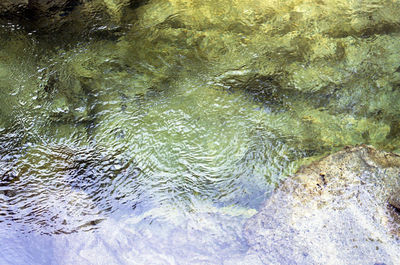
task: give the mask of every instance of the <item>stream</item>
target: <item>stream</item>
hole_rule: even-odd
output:
[[[123,1],[96,0],[73,9],[43,25],[5,20],[0,23],[0,264],[252,264],[246,254],[249,247],[242,230],[249,218],[255,215],[277,186],[301,166],[349,145],[368,144],[387,151],[399,152],[400,114],[400,1],[390,1],[289,1],[206,1],[152,0],[136,5],[128,5]],[[111,3],[122,3],[116,9]]]

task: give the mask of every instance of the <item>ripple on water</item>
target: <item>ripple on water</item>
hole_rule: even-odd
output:
[[[129,209],[133,215],[161,207],[177,208],[184,212],[197,210],[193,205],[193,201],[206,200],[212,205],[223,207],[234,205],[251,209],[259,206],[282,176],[290,172],[293,157],[302,155],[286,145],[283,138],[259,127],[259,123],[266,113],[240,93],[231,94],[205,85],[200,80],[187,80],[172,84],[170,90],[141,99],[140,104],[128,97],[121,98],[117,92],[107,98],[101,95],[95,105],[103,104],[94,115],[97,124],[86,141],[79,143],[62,138],[51,142],[22,144],[21,150],[17,152],[19,157],[12,161],[0,160],[6,167],[13,167],[13,177],[10,181],[10,173],[2,173],[2,196],[1,221],[11,224],[20,222],[27,231],[39,231],[46,234],[65,233],[92,230],[100,222],[121,209]],[[126,105],[122,111],[121,104]]]
[[[105,146],[109,149],[124,147],[125,155],[131,157],[147,177],[142,185],[149,185],[153,196],[160,195],[157,199],[162,201],[173,199],[177,194],[190,196],[197,195],[206,197],[210,200],[228,204],[233,203],[255,207],[256,203],[248,196],[250,193],[259,194],[268,190],[270,184],[275,184],[283,174],[291,170],[289,164],[293,156],[300,156],[300,153],[288,147],[281,136],[264,130],[259,126],[266,113],[240,93],[231,94],[205,85],[205,80],[200,78],[181,81],[171,84],[168,92],[159,94],[141,102],[139,106],[133,101],[121,112],[111,112],[107,109],[97,113],[98,126],[93,137],[98,145]],[[114,138],[115,132],[119,132]]]
[[[74,148],[64,145],[45,144],[26,147],[20,157],[12,162],[4,162],[3,169],[12,166],[12,170],[4,171],[1,176],[2,190],[1,189],[2,200],[1,221],[11,224],[16,223],[21,223],[26,231],[36,231],[46,234],[75,232],[80,229],[88,230],[105,218],[104,212],[110,212],[114,210],[113,203],[115,199],[113,195],[118,186],[113,184],[114,180],[121,178],[120,174],[126,174],[131,169],[127,165],[109,155],[105,155],[92,148]],[[134,178],[139,174],[133,170],[129,172],[129,177]]]

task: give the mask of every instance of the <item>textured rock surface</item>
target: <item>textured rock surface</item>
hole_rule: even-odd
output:
[[[259,263],[272,264],[400,264],[399,225],[395,222],[399,221],[397,205],[400,183],[400,157],[396,155],[379,151],[368,146],[359,146],[343,150],[301,169],[292,179],[288,179],[274,194],[267,202],[263,209],[246,224],[245,234],[251,247],[249,252],[251,257]]]

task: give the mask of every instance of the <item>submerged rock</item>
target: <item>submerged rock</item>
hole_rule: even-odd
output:
[[[248,221],[245,228],[245,235],[250,246],[249,256],[264,264],[382,264],[400,264],[399,223],[398,208],[400,181],[400,156],[390,153],[379,151],[369,146],[362,146],[347,148],[299,170],[293,178],[289,179],[276,191],[257,215]]]

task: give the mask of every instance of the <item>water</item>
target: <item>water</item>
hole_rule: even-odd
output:
[[[110,1],[93,1],[84,7],[79,6],[49,28],[44,20],[36,25],[3,22],[0,34],[0,87],[2,94],[0,101],[0,246],[0,264],[240,264],[248,247],[242,235],[242,228],[247,219],[254,215],[276,186],[301,164],[347,145],[366,143],[392,151],[398,150],[398,97],[400,50],[396,11],[398,3],[324,3],[246,1],[186,2],[172,1],[153,1],[140,5],[112,5]],[[318,15],[328,13],[321,22]]]

